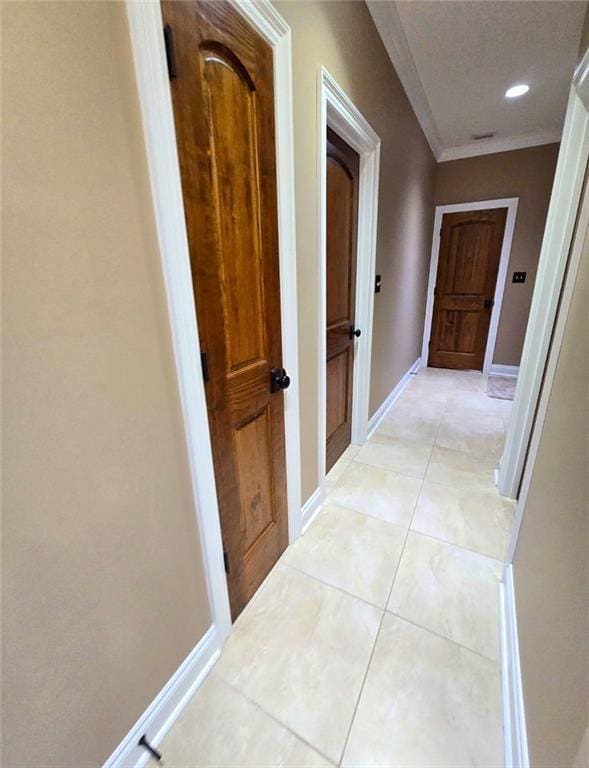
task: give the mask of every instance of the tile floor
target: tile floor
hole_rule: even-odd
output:
[[[501,451],[512,402],[487,398],[485,377],[479,374],[423,369],[410,382],[374,435],[363,447],[351,446],[327,477],[327,501],[306,534],[288,549],[236,624],[216,666],[161,745],[167,768],[194,766],[328,766],[365,767],[422,766],[503,766],[497,588],[514,513],[513,504],[498,496],[492,477]]]

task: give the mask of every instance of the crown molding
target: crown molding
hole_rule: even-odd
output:
[[[437,162],[443,162],[458,159],[502,152],[553,143],[560,142],[562,132],[558,130],[542,130],[505,138],[493,138],[451,147],[444,147],[434,117],[407,40],[396,3],[379,0],[366,0],[367,6],[387,52],[392,62],[419,123]],[[589,83],[588,67],[589,63],[589,50],[577,70],[577,80]],[[589,102],[589,84],[586,88]]]
[[[560,142],[562,132],[558,130],[542,130],[517,136],[501,138],[493,138],[470,143],[454,147],[450,147],[443,149],[438,158],[438,162],[444,162],[459,159],[520,149]]]
[[[581,59],[574,73],[573,84],[577,92],[577,94],[585,106],[589,109],[589,48],[588,48]]]
[[[436,124],[407,40],[403,28],[397,7],[394,2],[382,2],[382,0],[367,0],[367,5],[380,36],[422,129],[436,160],[439,161],[443,148]]]

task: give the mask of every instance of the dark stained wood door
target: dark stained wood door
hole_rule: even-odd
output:
[[[326,388],[326,470],[330,469],[350,443],[352,411],[354,346],[356,338],[353,333],[355,329],[355,298],[359,157],[340,137],[328,128],[326,165],[327,181],[327,219],[326,223],[327,271],[327,312],[326,323],[327,331]]]
[[[507,214],[506,208],[452,213],[443,216],[429,353],[428,365],[441,368],[482,370],[483,366]]]
[[[272,49],[228,2],[163,1],[163,19],[172,31],[177,75],[171,86],[201,350],[206,356],[205,387],[231,610],[235,619],[288,544],[283,393],[271,391],[270,370],[282,367]]]

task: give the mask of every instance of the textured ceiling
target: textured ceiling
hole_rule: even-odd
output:
[[[540,2],[533,0],[434,1],[413,0],[394,3],[406,41],[433,117],[442,148],[457,147],[471,143],[473,134],[492,132],[503,139],[541,132],[558,132],[561,128],[572,76],[577,59],[587,2]],[[531,90],[525,97],[513,100],[504,99],[504,93],[509,86],[520,82],[530,83]]]

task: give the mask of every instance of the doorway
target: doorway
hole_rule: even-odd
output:
[[[326,143],[327,205],[326,209],[327,231],[327,290],[326,313],[326,472],[330,470],[351,442],[353,390],[353,370],[356,340],[361,336],[361,329],[355,327],[355,299],[357,243],[358,197],[360,159],[357,153],[328,126]]]
[[[231,3],[163,2],[162,13],[168,36],[173,36],[174,72],[170,79],[194,297],[199,333],[201,359],[223,549],[223,557],[232,620],[240,613],[286,547],[289,539],[284,392],[291,383],[282,359],[281,260],[279,250],[273,48]]]
[[[436,281],[431,335],[429,346],[428,366],[464,370],[482,370],[493,304],[507,211],[504,207],[490,210],[448,213],[443,216],[440,237],[440,248]]]
[[[318,343],[319,347],[318,388],[318,469],[319,487],[302,510],[302,526],[304,531],[319,509],[325,495],[325,479],[327,463],[327,285],[327,128],[331,129],[359,157],[355,294],[351,299],[354,309],[354,330],[361,329],[361,338],[356,337],[351,378],[351,443],[362,444],[367,435],[376,253],[376,234],[380,161],[380,138],[331,75],[322,67],[318,74],[319,109],[318,114],[318,144],[319,170],[318,177],[319,221],[319,304]],[[350,322],[347,326],[348,342],[350,330]]]
[[[433,367],[490,372],[492,365],[517,211],[517,197],[436,207],[422,351],[422,360]]]

